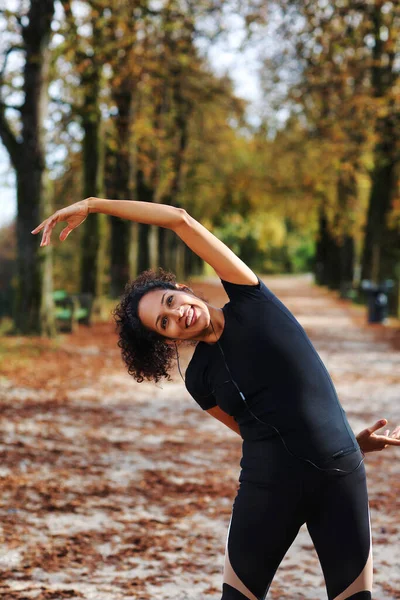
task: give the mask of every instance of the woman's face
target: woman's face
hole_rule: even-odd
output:
[[[158,289],[147,293],[141,298],[138,308],[138,316],[144,326],[168,338],[175,339],[199,339],[203,337],[210,325],[210,313],[206,303],[190,293],[183,290]]]

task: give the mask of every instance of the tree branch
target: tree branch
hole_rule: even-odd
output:
[[[20,148],[21,144],[17,140],[16,136],[15,136],[5,115],[4,109],[3,105],[0,105],[0,137],[9,154],[12,163],[16,171],[20,160]]]
[[[49,102],[56,105],[63,106],[70,109],[70,113],[72,114],[81,115],[82,111],[82,106],[78,105],[74,103],[63,100],[59,98],[55,98],[50,96],[49,98]]]
[[[76,39],[77,37],[78,39],[78,30],[77,26],[71,7],[71,1],[69,0],[61,0],[61,4],[63,7],[66,18],[67,21],[72,29],[72,32]]]
[[[22,109],[22,105],[16,106],[18,105],[14,105],[8,104],[2,101],[0,101],[0,109],[7,110],[5,109],[10,109],[21,112]]]
[[[13,17],[17,22],[19,26],[23,29],[22,19],[22,15],[20,15],[8,9],[0,9],[0,15],[5,17],[7,19],[11,17]]]
[[[0,86],[2,82],[4,75],[8,60],[8,58],[13,51],[18,50],[25,50],[24,46],[20,45],[15,45],[10,47],[6,50],[6,51],[4,55],[4,60],[2,68],[0,74]]]

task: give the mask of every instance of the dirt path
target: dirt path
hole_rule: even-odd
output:
[[[0,467],[0,536],[0,595],[3,600],[83,598],[89,600],[219,600],[225,539],[239,472],[240,438],[199,410],[175,375],[173,381],[158,387],[145,383],[138,385],[124,372],[112,325],[105,324],[62,337],[56,342],[27,338],[0,339],[1,376]],[[332,293],[313,287],[308,277],[265,277],[266,283],[291,310],[305,327],[331,374],[352,426],[357,431],[384,415],[392,425],[400,421],[400,328],[366,325],[364,310],[339,300]],[[400,597],[399,543],[400,451],[392,449],[367,457],[374,550],[376,600],[393,600]],[[277,573],[269,595],[272,599],[297,599],[320,600],[326,597],[320,566],[304,526]],[[227,299],[217,284],[211,281],[193,286],[218,306]],[[183,369],[189,359],[189,350],[182,358]]]

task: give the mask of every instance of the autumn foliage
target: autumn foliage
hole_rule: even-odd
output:
[[[30,252],[39,279],[30,282],[24,268],[32,215],[43,214],[89,195],[166,203],[183,207],[214,231],[257,271],[271,273],[313,271],[318,282],[338,290],[345,286],[359,287],[361,279],[400,279],[399,138],[399,75],[395,43],[400,31],[394,3],[384,1],[324,3],[289,0],[232,2],[167,0],[160,2],[117,0],[63,0],[57,5],[32,0],[20,11],[7,10],[0,12],[2,67],[1,74],[0,134],[17,174],[18,196],[16,275],[13,285],[17,304],[16,327],[29,329],[33,321],[20,318],[21,298],[31,298],[36,316],[42,331],[50,331],[52,323],[43,319],[43,298],[49,298],[52,277],[55,287],[118,297],[126,281],[139,271],[160,265],[176,272],[179,278],[202,272],[203,266],[170,232],[94,214],[65,246],[55,245],[42,262],[36,248]],[[227,74],[217,74],[207,58],[210,49],[224,41],[232,19],[240,20],[243,43],[257,45],[262,102],[257,108],[244,101]],[[30,162],[29,145],[31,139],[39,139],[45,158],[37,161],[40,176],[34,197],[22,178]],[[40,47],[42,71],[31,88],[32,48]],[[42,13],[41,25],[51,22],[51,31],[36,29],[40,45],[28,25]],[[28,106],[36,106],[36,119],[28,120]],[[36,295],[28,294],[27,283],[38,290]],[[2,289],[11,285],[9,276],[1,282]],[[398,302],[392,302],[391,311],[398,312]]]

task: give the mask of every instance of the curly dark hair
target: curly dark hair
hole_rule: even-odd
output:
[[[112,312],[114,317],[119,337],[118,345],[121,349],[122,357],[128,369],[128,373],[140,383],[145,379],[157,382],[163,377],[170,379],[169,373],[175,353],[174,348],[166,342],[165,337],[154,331],[150,330],[143,325],[138,316],[138,306],[141,299],[148,292],[158,289],[166,289],[177,290],[176,275],[160,268],[156,271],[151,269],[143,272],[134,280],[126,285],[119,303]],[[185,290],[193,293],[191,289],[185,286]]]

